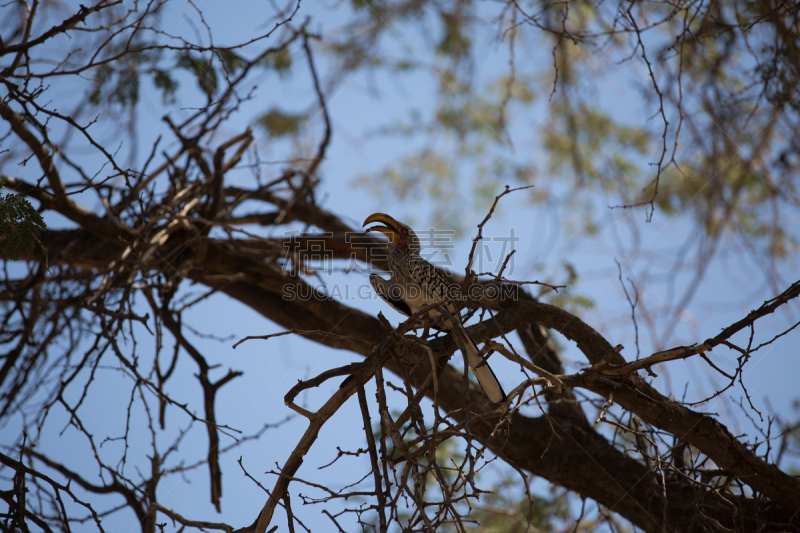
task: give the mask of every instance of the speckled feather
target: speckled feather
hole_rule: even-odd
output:
[[[397,311],[409,317],[427,305],[439,303],[459,322],[453,325],[450,320],[441,321],[441,329],[451,332],[488,397],[494,402],[502,402],[507,398],[494,373],[486,362],[481,358],[477,346],[463,327],[458,307],[450,298],[449,289],[449,280],[430,263],[419,255],[419,243],[414,233],[408,228],[412,244],[402,249],[394,247],[388,257],[389,268],[392,272],[392,279],[386,280],[375,274],[370,275],[370,281],[379,296]],[[441,315],[435,308],[428,312],[428,316],[434,319]]]

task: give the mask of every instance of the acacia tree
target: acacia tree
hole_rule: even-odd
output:
[[[771,418],[756,439],[733,435],[719,417],[652,385],[653,366],[696,357],[724,378],[715,395],[743,387],[742,372],[749,358],[795,328],[764,329],[764,317],[792,305],[800,286],[784,279],[795,235],[785,226],[796,206],[797,143],[798,5],[774,2],[550,3],[540,6],[511,2],[489,7],[470,2],[355,3],[340,33],[322,41],[298,2],[275,12],[265,33],[227,46],[214,44],[214,25],[194,3],[183,6],[197,23],[188,37],[162,28],[177,15],[168,2],[103,1],[78,8],[36,1],[2,6],[2,147],[0,161],[6,186],[34,204],[49,226],[26,247],[4,247],[0,420],[18,433],[3,432],[4,529],[23,531],[65,529],[89,523],[102,531],[107,515],[131,510],[147,533],[172,527],[256,531],[306,527],[289,490],[300,485],[323,493],[301,500],[323,506],[334,527],[383,531],[488,528],[523,531],[531,528],[618,529],[620,520],[647,531],[782,531],[799,529],[800,482],[789,470],[796,427]],[[579,190],[573,201],[589,206],[600,189],[640,218],[628,218],[633,231],[656,213],[686,212],[698,227],[667,266],[690,275],[668,313],[626,288],[638,335],[637,315],[659,351],[630,360],[608,335],[578,317],[577,297],[561,296],[551,284],[535,295],[501,275],[476,275],[471,259],[488,218],[506,202],[498,195],[480,226],[464,274],[448,274],[467,296],[463,306],[476,318],[467,330],[494,360],[505,357],[525,373],[503,405],[491,404],[462,368],[451,336],[434,334],[419,315],[396,327],[315,287],[317,230],[323,231],[326,260],[357,261],[385,270],[385,243],[364,233],[319,201],[321,177],[333,135],[327,99],[350,71],[385,67],[397,74],[433,66],[438,86],[435,118],[405,129],[432,139],[451,138],[454,158],[437,151],[435,143],[367,179],[400,198],[425,184],[452,191],[464,166],[488,165],[515,185],[535,183],[540,167],[508,165],[502,153],[514,139],[511,106],[540,102],[521,52],[548,44],[552,110],[543,129],[549,176]],[[212,378],[219,359],[205,350],[191,316],[213,298],[232,298],[294,335],[364,357],[358,363],[322,369],[284,392],[286,405],[309,423],[291,455],[269,458],[279,466],[265,476],[242,469],[242,491],[264,491],[264,506],[230,524],[189,516],[163,505],[159,490],[167,478],[207,469],[211,503],[219,512],[222,502],[220,455],[249,440],[280,439],[269,425],[226,446],[221,440],[236,433],[217,406],[218,392],[243,376],[236,369]],[[672,345],[679,316],[704,280],[710,260],[722,251],[760,257],[769,287],[751,296],[750,311],[715,335],[707,331],[688,346]],[[577,88],[610,48],[645,69],[643,93],[655,105],[657,126],[625,124],[603,113]],[[365,447],[338,451],[337,461],[353,455],[369,457],[361,478],[347,488],[326,488],[299,467],[327,422],[355,395],[363,421]],[[276,171],[252,129],[230,130],[255,93],[254,80],[306,71],[314,100],[311,112],[297,114],[276,107],[253,122],[273,135],[296,135],[295,154]],[[98,438],[84,409],[98,383],[120,372],[127,381],[119,391],[124,434]],[[480,24],[494,27],[511,60],[490,91],[473,75]],[[52,425],[80,433],[96,463],[93,471],[62,462],[36,445]],[[398,60],[384,44],[399,24],[437,27],[429,42],[438,55],[431,65],[413,55]],[[168,140],[140,128],[142,99],[157,93],[163,100]],[[488,492],[481,478],[492,466],[514,474],[511,497]],[[317,409],[302,405],[297,396],[333,379],[342,383]],[[553,332],[574,341],[585,360],[581,371],[571,371]],[[207,434],[206,457],[196,462],[184,455],[186,435]],[[530,491],[530,474],[564,490],[546,501]],[[203,400],[196,405],[170,385],[178,380],[199,382]],[[736,358],[732,371],[720,368],[707,353],[728,350]],[[323,45],[332,75],[323,81],[317,65]],[[103,446],[109,439],[125,443],[113,459]],[[132,456],[147,457],[149,471],[133,463]],[[441,192],[439,206],[453,200]]]

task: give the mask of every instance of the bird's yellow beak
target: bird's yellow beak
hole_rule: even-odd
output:
[[[391,241],[401,240],[398,222],[390,216],[384,213],[375,213],[371,215],[364,221],[363,226],[376,222],[382,223],[386,226],[374,226],[367,229],[367,233],[373,231],[377,231],[382,233]]]

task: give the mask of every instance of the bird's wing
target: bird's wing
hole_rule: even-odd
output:
[[[430,263],[419,256],[409,256],[407,263],[408,271],[427,296],[431,303],[441,303],[454,317],[456,324],[451,324],[448,320],[444,320],[444,327],[452,333],[460,349],[466,358],[481,386],[491,401],[496,403],[505,401],[506,396],[500,384],[490,366],[480,355],[479,349],[462,325],[459,311],[455,304],[450,300],[448,288],[449,280]]]
[[[425,297],[425,304],[441,303],[454,317],[461,319],[457,306],[452,301],[449,296],[449,281],[446,276],[439,271],[430,263],[418,255],[412,255],[407,258],[406,265],[409,273],[414,281],[421,287]]]
[[[370,274],[370,283],[378,295],[394,309],[407,317],[409,317],[413,314],[409,306],[403,300],[394,298],[391,297],[387,288],[388,282],[376,274]]]

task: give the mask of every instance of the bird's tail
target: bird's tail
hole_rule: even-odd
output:
[[[502,402],[506,400],[506,395],[494,373],[489,365],[480,355],[480,351],[475,343],[461,324],[456,324],[455,327],[450,328],[453,335],[462,352],[466,355],[468,362],[483,390],[491,401],[497,403]]]

